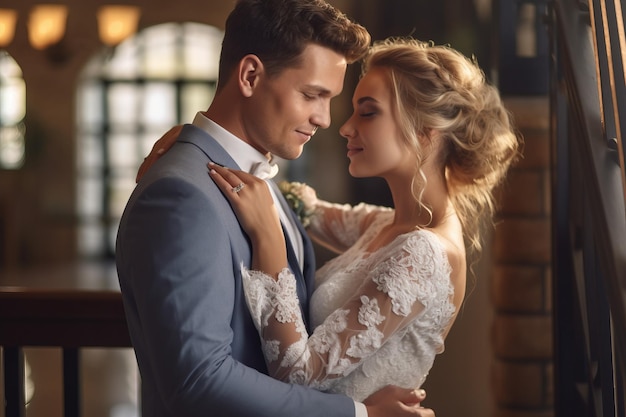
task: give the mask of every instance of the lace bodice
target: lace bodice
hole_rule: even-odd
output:
[[[284,269],[277,280],[260,272],[243,269],[245,294],[255,323],[261,335],[265,357],[271,375],[285,381],[312,386],[325,391],[344,393],[356,400],[361,400],[388,384],[415,388],[423,383],[436,355],[444,350],[443,337],[455,313],[452,301],[453,290],[450,281],[450,267],[443,247],[436,234],[425,230],[416,230],[399,236],[389,244],[372,253],[367,252],[368,244],[393,217],[393,211],[363,204],[353,207],[321,202],[311,223],[311,232],[330,246],[350,248],[319,269],[316,278],[316,289],[311,301],[311,317],[314,330],[309,338],[301,317],[295,289],[295,279],[288,269]]]

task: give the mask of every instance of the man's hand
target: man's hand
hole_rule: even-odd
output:
[[[140,167],[136,176],[136,182],[138,182],[152,164],[162,155],[173,146],[176,141],[178,136],[182,129],[182,125],[177,125],[172,128],[156,141],[149,155],[144,160]]]
[[[435,417],[435,412],[431,409],[421,407],[421,403],[427,395],[423,389],[412,390],[389,385],[374,393],[363,402],[366,406],[368,413],[368,417]]]

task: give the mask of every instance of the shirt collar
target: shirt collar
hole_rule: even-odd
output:
[[[272,162],[273,157],[268,161],[266,156],[244,141],[205,116],[202,112],[198,112],[195,117],[192,124],[208,133],[220,144],[233,159],[242,170],[250,173],[264,179],[268,179],[274,177],[278,172],[278,165]]]

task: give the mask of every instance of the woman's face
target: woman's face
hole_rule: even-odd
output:
[[[388,71],[383,68],[371,68],[360,80],[355,90],[352,101],[354,110],[352,115],[339,130],[340,134],[347,139],[347,155],[350,160],[349,171],[353,177],[379,177],[388,178],[392,175],[412,175],[415,168],[415,158],[412,153],[402,139],[401,134],[392,105],[393,96]]]

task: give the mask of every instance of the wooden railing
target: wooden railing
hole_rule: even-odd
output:
[[[76,276],[77,272],[72,270],[73,277],[59,280],[42,272],[18,278],[0,280],[0,303],[0,343],[3,353],[4,385],[5,389],[5,417],[25,417],[25,392],[23,347],[59,347],[63,353],[63,400],[65,417],[78,417],[81,413],[81,399],[79,369],[81,348],[94,347],[114,348],[131,346],[120,293],[101,282],[86,284]],[[23,283],[29,286],[5,285],[8,283]],[[35,279],[31,276],[47,277],[51,280]],[[50,283],[55,283],[57,287],[50,287]]]
[[[626,392],[626,224],[623,140],[623,132],[626,127],[626,95],[623,64],[624,48],[623,17],[619,0],[554,0],[549,24],[552,33],[551,100],[553,128],[553,217],[554,236],[553,277],[555,356],[555,410],[558,417],[626,417],[625,397]]]

